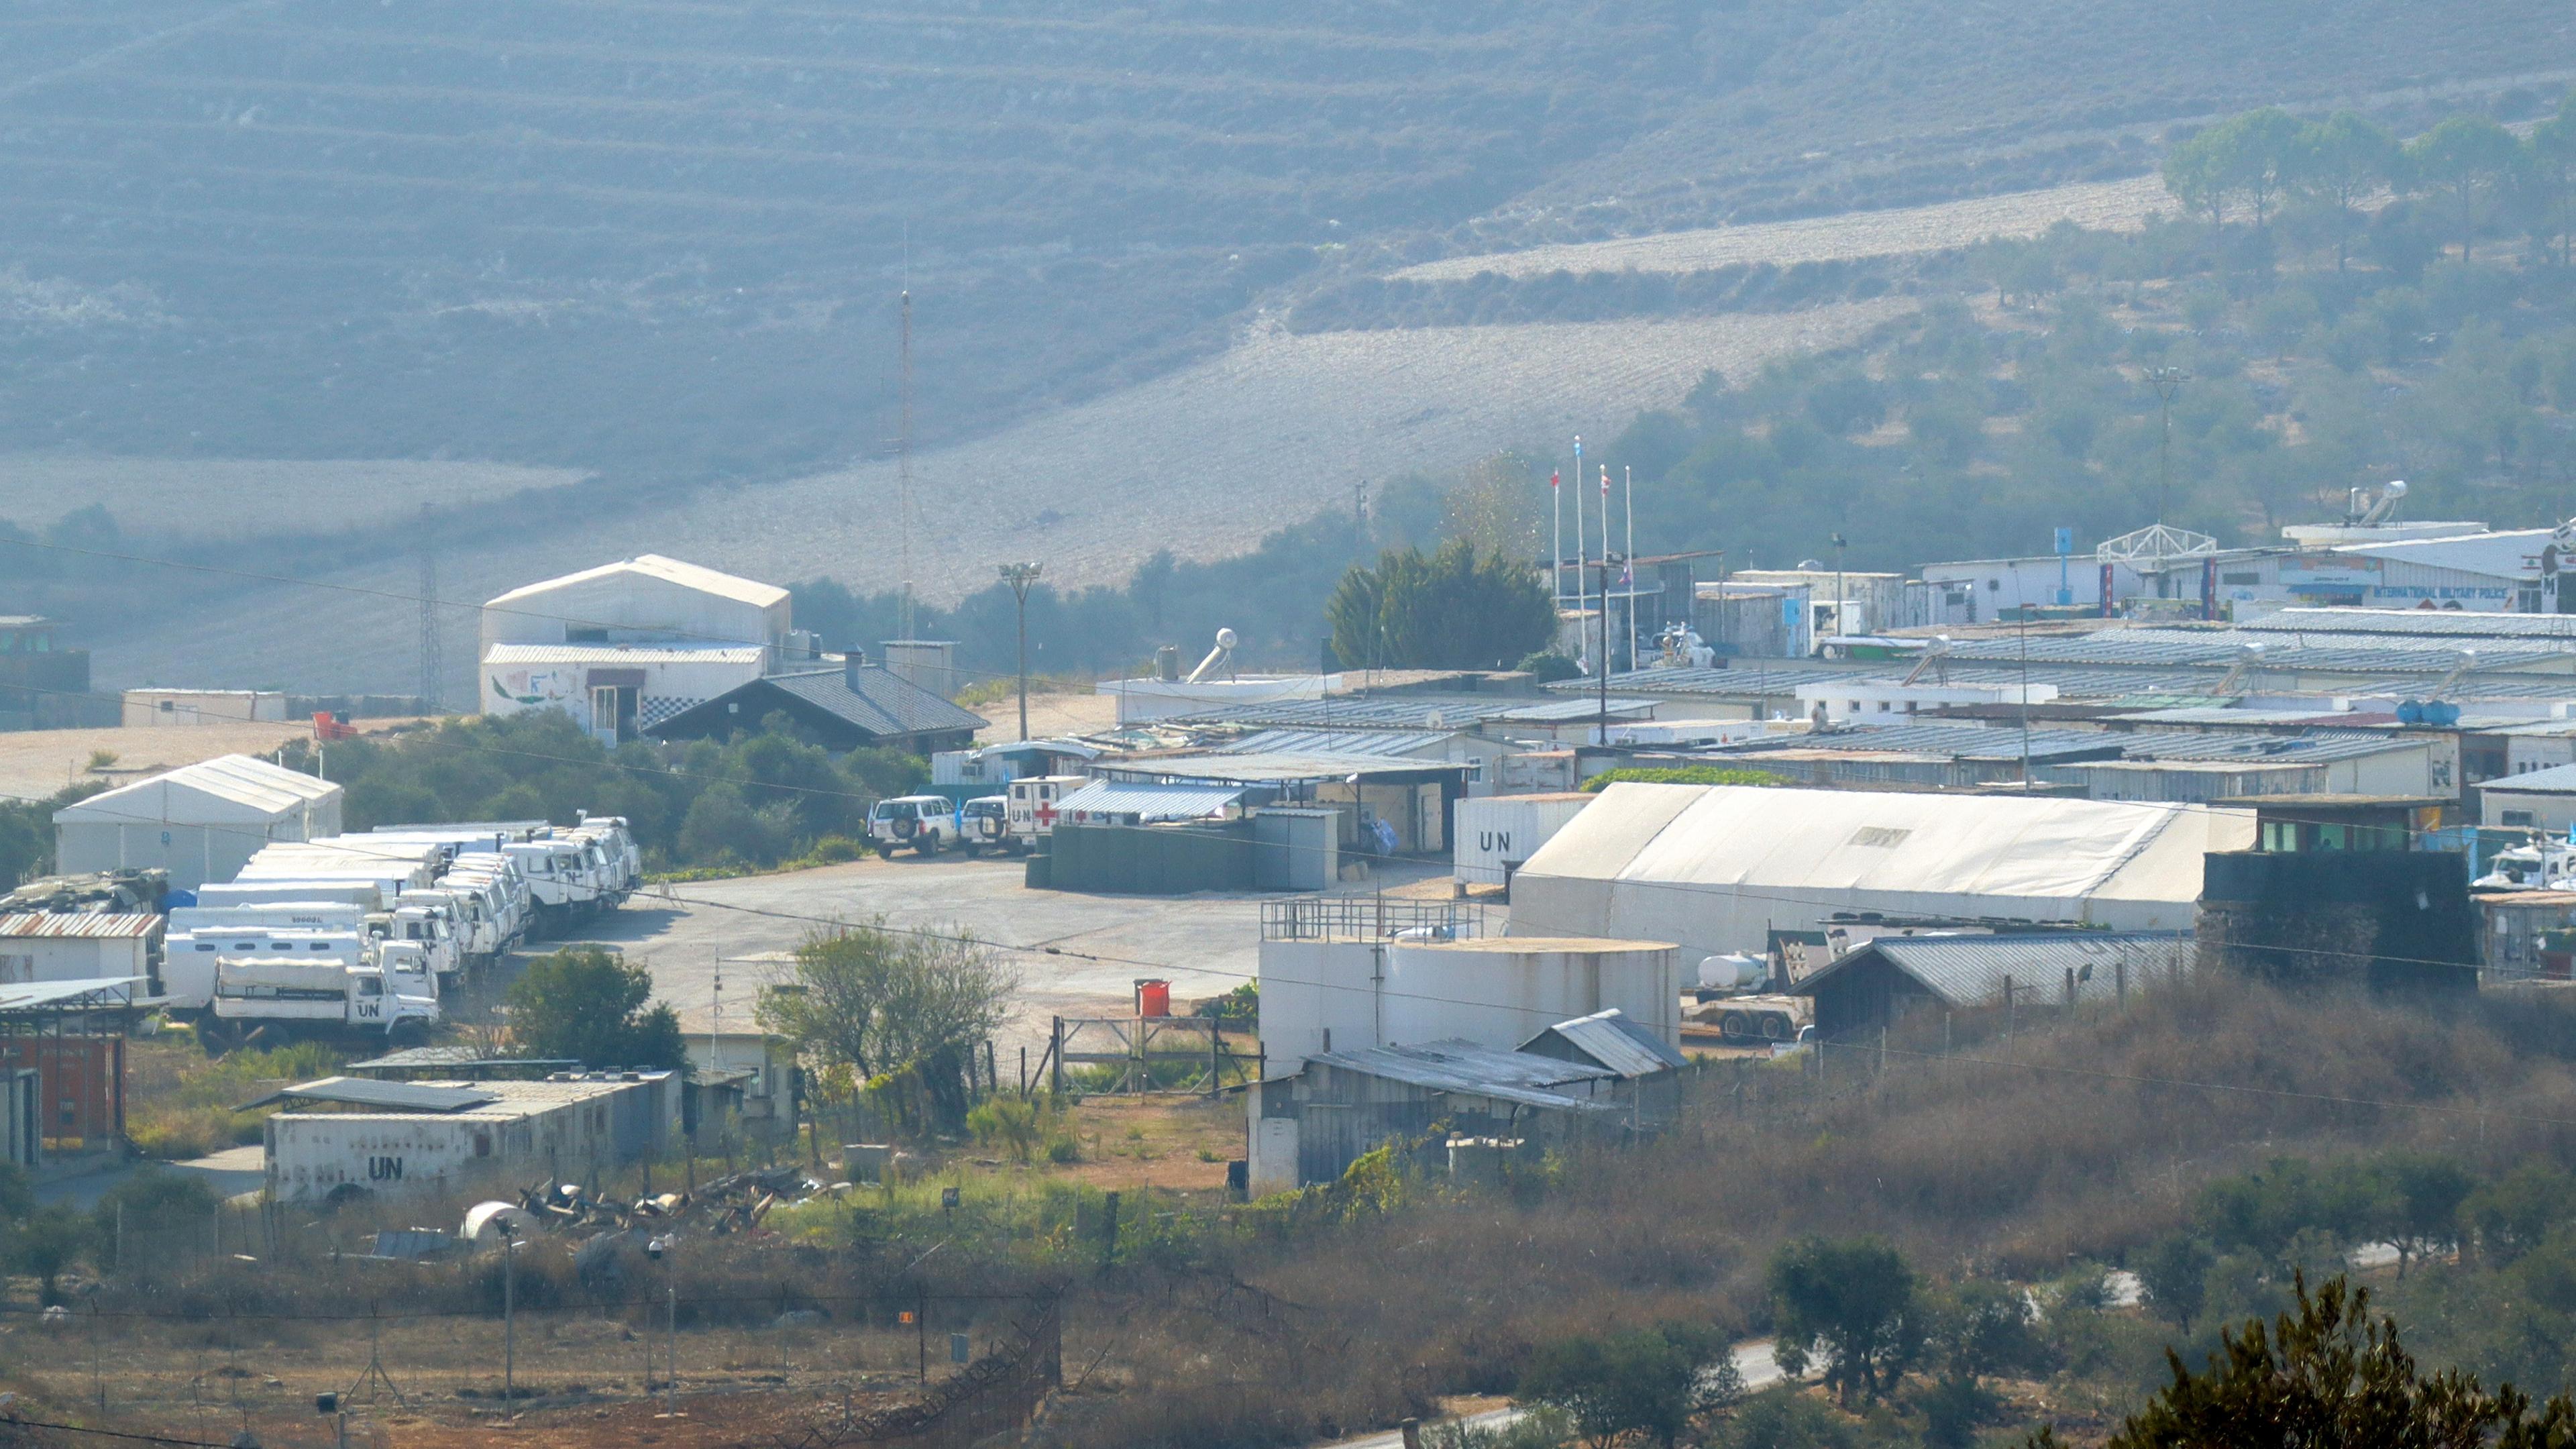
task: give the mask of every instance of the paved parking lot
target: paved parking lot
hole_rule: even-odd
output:
[[[704,1029],[719,961],[724,959],[724,1019],[741,1026],[757,985],[786,969],[775,959],[836,919],[854,921],[883,914],[893,926],[967,933],[1007,949],[1024,974],[1019,1009],[1004,1047],[1044,1042],[1052,1015],[1104,1015],[1128,1011],[1136,977],[1163,977],[1172,983],[1175,1005],[1220,993],[1252,977],[1257,968],[1259,903],[1276,895],[1208,894],[1177,897],[1112,896],[1025,889],[1019,859],[971,861],[951,855],[924,861],[907,856],[793,873],[671,886],[666,899],[647,891],[589,929],[582,938],[616,946],[652,971],[659,997],[676,1005],[694,1028]],[[1388,878],[1389,886],[1439,871],[1422,865]]]

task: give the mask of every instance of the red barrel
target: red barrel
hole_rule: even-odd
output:
[[[1151,1018],[1169,1017],[1170,1013],[1170,985],[1166,980],[1150,979],[1136,982],[1139,1017]]]

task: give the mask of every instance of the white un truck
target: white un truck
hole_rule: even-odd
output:
[[[366,1051],[411,1044],[423,1039],[441,1015],[437,1000],[401,992],[384,969],[286,958],[218,956],[215,993],[209,1018],[200,1024],[200,1038],[209,1054],[249,1044],[271,1045],[307,1039],[335,1040]]]

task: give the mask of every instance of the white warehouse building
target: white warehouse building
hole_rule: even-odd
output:
[[[606,742],[632,739],[639,731],[771,673],[812,650],[792,636],[790,596],[785,589],[657,555],[647,555],[516,588],[487,602],[482,613],[480,688],[484,713],[503,716],[531,709],[560,709]]]
[[[209,882],[230,881],[257,852],[273,842],[307,840],[341,833],[343,789],[337,784],[243,755],[228,755],[182,767],[81,800],[56,811],[57,869],[67,874],[147,867],[166,870],[172,890],[191,890]]]
[[[1679,942],[1686,960],[1730,952],[1764,954],[1771,930],[1820,930],[1836,913],[2091,925],[2125,932],[2194,930],[2207,852],[2252,849],[2257,835],[2254,813],[2201,806],[1882,792],[1621,783],[1612,786],[1549,840],[1514,876],[1510,930],[1520,936],[1643,936]]]

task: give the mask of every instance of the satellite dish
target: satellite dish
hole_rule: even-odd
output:
[[[2403,480],[2392,480],[2385,485],[2384,493],[2388,498],[2401,498],[2407,495],[2409,485]]]
[[[1426,726],[1433,730],[1445,729],[1446,723],[1445,711],[1434,709],[1427,714],[1425,720]]]
[[[1237,646],[1238,640],[1236,632],[1229,627],[1221,627],[1217,632],[1215,639],[1216,646],[1221,649],[1230,650]]]

